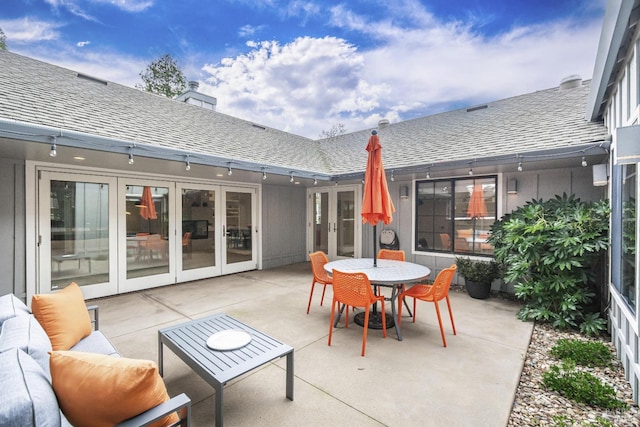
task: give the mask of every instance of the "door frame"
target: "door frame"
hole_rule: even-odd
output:
[[[310,253],[314,251],[314,242],[313,238],[314,228],[314,194],[319,193],[328,193],[328,219],[329,225],[334,224],[328,236],[328,246],[327,255],[330,260],[349,258],[337,255],[337,235],[336,231],[338,218],[338,201],[337,197],[339,192],[354,191],[354,258],[360,258],[362,250],[362,223],[361,219],[362,185],[353,184],[355,185],[347,185],[327,187],[312,187],[307,189],[307,252]]]

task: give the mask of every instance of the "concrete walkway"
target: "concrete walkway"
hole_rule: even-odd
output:
[[[365,357],[360,357],[362,328],[351,322],[346,330],[342,320],[334,333],[332,347],[327,346],[332,293],[328,287],[323,307],[319,305],[322,288],[317,286],[309,315],[305,314],[312,276],[308,262],[282,268],[248,272],[159,288],[91,301],[100,306],[101,329],[112,341],[123,357],[142,358],[157,361],[157,329],[217,313],[225,313],[294,347],[295,351],[295,401],[288,401],[285,396],[285,359],[280,360],[253,371],[228,384],[225,389],[224,420],[226,426],[323,426],[330,425],[369,426],[504,426],[507,422],[532,330],[532,324],[519,321],[516,316],[519,305],[498,299],[474,300],[464,293],[451,293],[452,306],[458,334],[453,336],[445,304],[441,303],[448,347],[443,348],[433,304],[418,302],[416,324],[412,323],[405,310],[402,325],[403,341],[398,341],[392,327],[384,340],[380,330],[369,330]],[[164,379],[171,396],[184,392],[192,399],[193,427],[214,425],[214,390],[201,379],[169,350],[165,349]]]

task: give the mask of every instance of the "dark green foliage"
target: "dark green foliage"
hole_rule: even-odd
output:
[[[0,50],[7,50],[6,40],[6,36],[2,29],[0,27]]]
[[[566,397],[579,403],[584,403],[592,406],[610,409],[623,409],[627,407],[625,403],[617,399],[614,388],[602,382],[596,377],[590,373],[576,370],[574,364],[569,362],[564,362],[561,367],[556,365],[549,368],[549,370],[543,373],[543,385],[548,388]]]
[[[160,58],[148,65],[146,69],[139,74],[145,85],[138,85],[136,86],[146,91],[172,98],[183,93],[186,88],[186,80],[176,61],[168,54],[164,54]]]
[[[612,355],[611,351],[604,343],[597,341],[586,341],[575,339],[559,339],[556,344],[551,350],[552,355],[560,359],[571,361],[576,364],[589,367],[602,366],[607,366],[611,365]]]
[[[494,247],[495,259],[506,266],[504,280],[514,284],[516,297],[525,303],[518,315],[521,320],[534,320],[548,322],[558,329],[579,328],[584,334],[595,334],[605,328],[607,321],[588,308],[594,301],[596,285],[589,281],[589,271],[608,248],[609,205],[607,199],[596,202],[581,202],[577,197],[564,195],[547,201],[532,200],[495,223],[489,241]]]
[[[490,261],[474,261],[467,257],[456,257],[457,272],[467,280],[470,280],[474,282],[483,284],[490,283],[494,280],[502,277],[502,269],[500,264],[492,260]]]

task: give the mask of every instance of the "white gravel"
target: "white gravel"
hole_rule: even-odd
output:
[[[550,350],[560,338],[573,339],[588,339],[578,333],[555,330],[547,325],[536,323],[528,350],[516,394],[508,426],[593,426],[640,427],[640,412],[638,407],[633,403],[631,385],[625,380],[623,366],[615,359],[615,348],[610,342],[599,339],[613,351],[612,368],[578,368],[587,370],[616,390],[618,399],[625,401],[630,405],[626,411],[607,410],[576,403],[555,392],[545,389],[542,384],[542,374],[551,366],[561,362],[550,354]]]

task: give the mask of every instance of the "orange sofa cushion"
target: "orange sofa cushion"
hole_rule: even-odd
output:
[[[60,406],[64,414],[73,426],[112,426],[169,400],[168,394],[155,362],[150,361],[124,358],[92,353],[69,351],[52,351],[50,355],[50,361],[52,384]],[[154,427],[171,425],[179,420],[177,414],[173,413],[153,424]]]
[[[34,315],[49,337],[53,350],[68,350],[78,343],[81,339],[92,333],[91,320],[80,288],[76,283],[72,283],[62,290],[51,294],[39,294],[32,297],[31,309]]]

